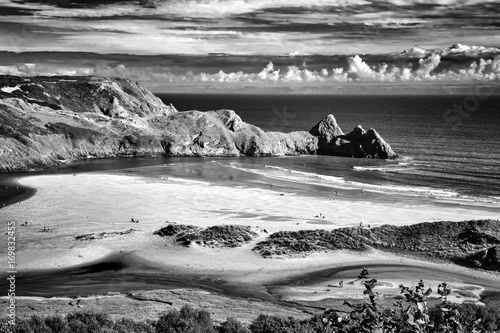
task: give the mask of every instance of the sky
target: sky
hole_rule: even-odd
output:
[[[16,75],[93,75],[126,77],[140,82],[156,92],[266,92],[341,93],[366,91],[381,92],[394,91],[406,93],[427,91],[449,93],[465,91],[478,84],[498,87],[500,78],[500,1],[482,0],[162,0],[106,1],[82,0],[0,0],[0,73]]]

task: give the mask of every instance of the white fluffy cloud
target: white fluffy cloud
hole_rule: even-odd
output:
[[[183,74],[174,74],[167,69],[155,67],[127,67],[123,65],[111,66],[104,65],[91,68],[87,67],[74,67],[62,68],[52,65],[25,64],[16,66],[0,66],[0,73],[5,74],[25,76],[40,75],[90,75],[129,78],[146,84],[177,83],[215,83],[220,84],[235,83],[268,84],[284,85],[291,84],[301,84],[306,85],[311,83],[325,85],[337,83],[366,82],[384,82],[395,83],[399,82],[442,81],[500,81],[500,56],[488,60],[480,59],[469,66],[455,70],[446,69],[439,71],[438,67],[442,58],[438,54],[434,54],[428,57],[420,59],[418,68],[414,71],[407,67],[402,68],[394,65],[380,64],[376,66],[370,66],[358,55],[349,58],[345,68],[324,68],[320,70],[311,70],[294,66],[283,69],[276,68],[270,61],[260,72],[248,73],[243,71],[227,72],[221,70],[215,73],[201,73],[195,74],[190,71]]]

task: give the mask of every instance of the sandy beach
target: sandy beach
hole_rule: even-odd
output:
[[[352,196],[316,197],[278,191],[274,188],[243,186],[231,187],[213,183],[164,176],[144,177],[123,173],[90,172],[71,175],[32,176],[20,179],[20,183],[37,189],[37,194],[26,201],[2,209],[2,220],[17,222],[17,268],[19,272],[63,268],[90,263],[116,253],[132,254],[150,270],[167,271],[171,274],[217,278],[229,283],[275,286],[272,293],[281,300],[295,302],[316,302],[327,299],[363,299],[363,287],[359,282],[337,289],[339,280],[354,280],[361,265],[371,265],[372,274],[383,284],[379,291],[385,295],[399,294],[398,284],[414,285],[421,279],[434,288],[445,278],[457,292],[450,298],[456,301],[478,301],[483,289],[500,285],[499,274],[474,271],[453,264],[433,263],[373,250],[361,252],[339,251],[318,253],[289,257],[264,258],[251,250],[256,243],[274,232],[285,230],[331,229],[349,226],[377,226],[383,224],[403,225],[440,220],[498,219],[500,209],[494,205],[454,203],[449,200],[445,206],[441,201],[415,197],[412,204],[387,195],[370,202],[361,193],[358,198]],[[248,225],[259,234],[252,242],[236,248],[218,248],[202,247],[195,244],[188,248],[175,245],[152,233],[166,225],[166,221],[203,227],[225,224]],[[344,271],[304,285],[286,282],[312,272],[344,267]],[[76,240],[75,237],[88,234],[122,232],[130,229],[135,229],[127,234],[92,240]],[[389,275],[376,267],[384,265],[399,265],[398,271]],[[324,218],[315,218],[320,212]],[[131,223],[132,218],[140,223]],[[27,221],[29,226],[20,226]],[[0,265],[6,264],[3,257]]]
[[[164,240],[151,234],[166,225],[166,221],[203,227],[225,224],[247,225],[272,233],[283,230],[326,229],[363,225],[377,226],[383,224],[404,225],[441,220],[456,221],[471,219],[497,219],[500,215],[500,208],[495,207],[485,210],[484,206],[428,204],[428,198],[422,205],[416,197],[413,204],[394,202],[395,198],[388,196],[386,202],[371,202],[363,200],[362,196],[355,200],[338,196],[334,199],[299,195],[258,188],[221,186],[205,182],[169,177],[147,178],[122,174],[84,173],[75,175],[57,175],[29,177],[18,180],[21,184],[37,188],[37,195],[18,205],[12,205],[2,210],[2,219],[16,221],[18,227],[18,269],[23,270],[64,267],[98,259],[116,251],[133,251],[138,255],[145,250],[148,259],[159,263],[172,265],[172,259],[165,257]],[[205,270],[218,266],[201,259],[199,264],[195,264],[196,260],[211,251],[228,251],[222,255],[213,254],[215,260],[227,261],[223,268],[239,270],[238,265],[245,266],[261,259],[250,251],[252,243],[237,249],[177,249],[182,253],[194,258],[193,265]],[[125,236],[108,239],[88,241],[75,241],[75,236],[93,233],[123,231],[132,228],[140,231]],[[230,260],[232,252],[238,257],[242,255],[247,252],[248,259],[239,261]],[[287,259],[291,266],[298,267],[300,259]],[[28,227],[19,226],[26,221],[30,222]],[[51,232],[42,232],[45,225]],[[320,212],[325,218],[315,218]],[[169,250],[169,257],[177,252]],[[322,260],[306,260],[315,263]],[[140,223],[131,223],[132,218]]]

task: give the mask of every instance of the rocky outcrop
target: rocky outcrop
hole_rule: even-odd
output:
[[[356,157],[365,157],[380,158],[384,159],[393,158],[397,156],[391,148],[373,128],[366,131],[359,125],[349,133],[345,135],[337,123],[333,115],[329,115],[321,121],[308,132],[317,137],[318,137],[318,146],[317,153],[323,155],[330,155]]]
[[[22,171],[53,166],[63,161],[92,157],[131,156],[129,155],[148,156],[264,156],[314,154],[380,158],[393,158],[397,156],[373,128],[366,132],[359,126],[347,135],[342,132],[333,115],[328,115],[309,131],[300,131],[288,133],[266,132],[255,126],[245,123],[233,110],[223,110],[203,112],[195,111],[178,112],[172,105],[168,106],[139,84],[125,79],[115,79],[92,77],[30,77],[0,76],[0,171]]]

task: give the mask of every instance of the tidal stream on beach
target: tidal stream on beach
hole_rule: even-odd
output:
[[[428,279],[450,281],[483,286],[485,290],[481,301],[494,304],[500,304],[500,286],[495,286],[491,279],[479,277],[472,272],[464,273],[453,272],[445,267],[439,269],[417,265],[406,265],[386,262],[374,263],[361,263],[301,274],[270,285],[228,282],[216,276],[206,276],[182,274],[169,271],[168,267],[159,267],[153,263],[148,263],[128,253],[111,255],[99,261],[63,269],[58,269],[30,271],[19,274],[16,292],[17,296],[48,297],[84,297],[96,295],[103,295],[119,292],[125,294],[135,290],[175,289],[179,288],[200,289],[230,297],[253,299],[274,303],[303,310],[314,307],[313,303],[308,306],[293,302],[280,301],[277,295],[282,288],[292,286],[306,287],[335,279],[341,279],[347,282],[358,274],[365,267],[380,280],[399,278],[403,279],[409,276],[424,276]],[[7,293],[3,284],[0,292]]]

